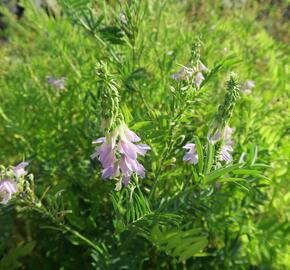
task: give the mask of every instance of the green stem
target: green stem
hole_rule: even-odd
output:
[[[33,201],[29,201],[29,204],[32,204],[32,207],[30,209],[34,210],[34,211],[43,215],[46,217],[63,232],[68,232],[72,234],[74,236],[81,240],[89,246],[98,252],[102,254],[103,252],[103,250],[101,248],[86,237],[77,231],[68,226],[64,224],[59,223],[57,219],[48,211],[46,207],[42,204],[41,203],[37,204]]]

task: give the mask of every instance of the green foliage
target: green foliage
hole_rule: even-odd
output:
[[[23,265],[20,260],[21,258],[31,254],[34,248],[36,243],[34,241],[29,243],[20,245],[12,249],[10,249],[8,254],[7,254],[1,259],[0,264],[0,268],[1,270],[10,269],[18,269]]]
[[[26,15],[20,20],[1,7],[7,29],[1,33],[0,50],[0,163],[7,167],[23,160],[30,161],[29,171],[34,173],[35,184],[33,200],[24,191],[8,205],[0,207],[0,269],[263,269],[286,269],[290,268],[289,175],[289,88],[288,77],[289,51],[287,47],[289,24],[287,18],[288,1],[263,1],[161,1],[157,0],[107,1],[61,0],[57,2],[47,1],[46,8],[36,9],[31,1],[22,1]],[[122,118],[152,150],[140,161],[146,169],[146,179],[133,178],[129,186],[117,192],[114,188],[114,181],[102,181],[100,162],[89,159],[95,148],[90,144],[95,138],[104,136],[106,129],[114,128],[113,122]],[[213,143],[209,137],[226,126],[233,127],[233,161],[227,163],[218,159],[222,142]],[[175,82],[171,76],[183,67],[196,66],[199,60],[209,68],[199,89],[192,84],[193,78]],[[182,147],[188,142],[195,143],[199,161],[195,166],[182,161],[185,151]],[[256,85],[248,95],[242,91],[246,80],[254,80]],[[63,89],[48,81],[49,77],[64,81]]]

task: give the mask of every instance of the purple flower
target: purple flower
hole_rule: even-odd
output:
[[[9,179],[5,179],[0,181],[0,203],[3,204],[7,204],[10,199],[11,199],[12,195],[18,191],[17,185],[15,181]]]
[[[251,94],[253,86],[254,88],[255,86],[255,82],[251,80],[247,80],[244,84],[243,89],[242,87],[242,92],[246,94]]]
[[[231,128],[227,125],[226,124],[224,131],[224,140],[227,142],[231,141],[231,137],[234,130],[235,129]]]
[[[194,75],[194,83],[197,89],[199,89],[204,79],[205,79],[202,72],[207,72],[208,70],[208,68],[200,61],[198,61],[197,67],[193,67],[191,68],[187,67],[183,67],[176,73],[170,76],[175,80],[178,81],[188,79],[193,77]]]
[[[25,169],[25,167],[29,165],[29,163],[27,162],[21,162],[21,163],[14,167],[13,168],[14,176],[15,174],[16,178],[20,178],[19,177],[27,175],[28,172]]]
[[[199,71],[203,71],[207,72],[209,70],[200,60],[198,64],[198,69]]]
[[[184,80],[192,77],[195,72],[195,68],[189,68],[184,66],[176,73],[171,75],[171,79],[172,78],[177,81]]]
[[[215,143],[220,140],[223,139],[226,141],[230,141],[231,140],[231,136],[234,130],[235,129],[233,129],[226,125],[223,130],[218,130],[213,134],[215,135],[210,136],[209,139],[212,143]]]
[[[231,152],[233,152],[233,146],[232,148],[233,143],[232,138],[232,134],[234,130],[235,129],[230,128],[229,126],[225,126],[223,134],[223,142],[219,155],[219,159],[227,162],[232,160],[232,157]]]
[[[232,146],[230,144],[227,144],[223,145],[220,151],[219,155],[219,159],[227,162],[232,160],[232,156],[231,153],[233,150]]]
[[[186,149],[190,150],[184,155],[183,160],[188,162],[190,164],[197,164],[198,162],[198,155],[196,149],[196,145],[192,143],[189,143],[182,147],[185,149]]]
[[[213,135],[209,137],[209,140],[213,143],[215,143],[219,141],[223,141],[222,142],[221,148],[218,155],[219,160],[225,161],[227,162],[232,160],[232,157],[231,152],[233,152],[233,147],[232,134],[234,130],[235,129],[231,128],[227,125],[222,129],[218,129]]]
[[[62,90],[65,89],[66,85],[66,78],[64,77],[56,78],[51,76],[47,76],[46,78],[48,83],[54,87],[58,90]]]
[[[197,89],[199,89],[202,82],[203,82],[204,78],[203,74],[200,72],[198,72],[195,77],[195,80],[194,81]]]
[[[141,139],[132,131],[127,127],[125,123],[122,123],[112,134],[108,134],[105,138],[100,138],[93,142],[96,143],[102,143],[102,145],[97,147],[95,153],[91,157],[96,159],[97,156],[103,167],[103,171],[102,177],[106,179],[107,178],[113,178],[119,176],[120,172],[122,175],[122,181],[125,187],[129,184],[131,176],[135,173],[142,178],[146,177],[145,176],[145,168],[139,163],[137,159],[139,155],[144,156],[147,151],[151,149],[148,145],[144,144],[135,144],[135,142],[139,142]]]
[[[96,152],[90,156],[93,158],[99,157],[98,158],[101,163],[103,167],[102,174],[102,178],[104,179],[116,177],[118,174],[118,168],[116,164],[116,161],[115,150],[114,150],[116,138],[115,136],[111,134],[107,134],[107,135],[108,136],[99,138],[92,143],[96,144],[100,144],[101,142],[101,145],[96,147]]]

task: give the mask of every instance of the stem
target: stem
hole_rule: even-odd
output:
[[[68,232],[70,233],[81,240],[89,246],[101,254],[103,253],[103,251],[99,246],[95,244],[90,240],[86,237],[77,231],[73,229],[67,225],[59,223],[57,219],[48,211],[46,207],[42,204],[41,203],[37,205],[34,201],[29,201],[30,204],[32,204],[30,209],[34,210],[34,211],[43,215],[46,217],[63,232]]]
[[[62,224],[60,224],[60,228],[61,227],[68,232],[70,232],[70,233],[78,238],[84,242],[89,246],[91,247],[100,253],[102,253],[103,252],[101,248],[95,244],[90,240],[88,238],[81,234],[77,231],[73,229],[66,225]]]
[[[168,156],[173,146],[173,139],[172,141],[174,131],[177,126],[177,124],[173,125],[171,125],[171,126],[168,133],[169,133],[169,137],[170,136],[168,145],[158,166],[158,168],[155,175],[154,184],[149,196],[149,200],[150,200],[155,197],[154,196],[156,191],[158,178],[161,172],[162,166],[162,165]],[[187,105],[182,108],[181,108],[177,114],[173,119],[173,122],[175,122],[183,115],[185,108],[186,110]]]

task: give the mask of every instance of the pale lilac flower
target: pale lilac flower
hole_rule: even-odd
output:
[[[202,82],[203,82],[204,78],[203,74],[200,72],[198,72],[195,77],[195,80],[194,81],[197,88],[198,89],[199,89]]]
[[[199,71],[203,71],[207,72],[209,70],[200,60],[198,64],[198,69]]]
[[[109,134],[105,137],[102,137],[92,142],[95,144],[100,144],[101,142],[101,145],[96,147],[96,152],[90,156],[93,158],[99,157],[98,158],[101,163],[103,167],[102,174],[102,178],[104,179],[116,177],[118,174],[118,168],[116,164],[115,165],[116,160],[115,151],[114,147],[115,147],[116,136],[112,135],[113,134]]]
[[[0,203],[3,204],[7,204],[10,199],[11,199],[12,195],[18,191],[17,185],[15,181],[9,179],[5,179],[0,181]]]
[[[28,172],[25,169],[25,167],[29,165],[29,163],[27,162],[21,162],[21,163],[14,167],[13,168],[14,176],[15,174],[16,178],[20,178],[19,177],[27,175]]]
[[[126,16],[122,11],[119,15],[119,19],[121,23],[126,24],[128,23],[128,21]]]
[[[119,176],[120,172],[122,175],[122,181],[125,186],[129,184],[132,174],[135,173],[142,178],[146,177],[145,176],[145,168],[137,161],[138,155],[144,156],[147,151],[151,149],[148,145],[144,144],[135,144],[135,142],[139,142],[141,139],[132,131],[127,127],[125,123],[123,123],[114,131],[113,135],[109,134],[106,138],[100,138],[93,142],[102,145],[96,148],[96,152],[90,158],[98,158],[101,163],[103,167],[103,171],[102,177],[106,179],[107,178],[113,178]]]
[[[197,67],[193,67],[191,68],[187,67],[183,67],[176,73],[171,75],[172,78],[177,81],[188,79],[194,77],[194,84],[195,84],[197,89],[199,89],[204,79],[203,72],[207,72],[208,70],[208,68],[200,61],[198,61]]]
[[[252,88],[255,87],[255,82],[251,80],[247,80],[244,84],[243,89],[242,87],[242,92],[246,94],[251,94],[252,92]]]
[[[183,160],[186,161],[191,164],[197,164],[198,162],[198,155],[196,149],[196,145],[192,143],[189,143],[182,147],[185,149],[186,149],[190,150],[184,155]]]
[[[227,162],[233,159],[232,158],[231,152],[233,152],[233,147],[232,134],[234,130],[235,129],[231,128],[227,125],[222,129],[218,129],[213,135],[209,137],[209,140],[213,143],[215,143],[219,141],[222,141],[222,143],[220,151],[218,155],[219,160],[222,160]]]
[[[224,131],[224,140],[228,142],[231,141],[231,137],[234,130],[235,129],[231,128],[227,125],[226,124]]]
[[[64,77],[56,78],[51,76],[47,76],[46,78],[48,83],[54,87],[59,90],[61,90],[65,89],[66,85],[66,78]]]
[[[224,129],[223,138],[223,142],[219,155],[219,159],[227,162],[232,160],[232,157],[231,152],[233,152],[233,146],[232,148],[233,143],[232,138],[232,134],[234,130],[228,126],[227,125]]]
[[[125,123],[122,123],[120,127],[120,139],[118,145],[118,149],[122,156],[120,163],[120,168],[123,175],[123,183],[126,187],[129,182],[131,176],[134,172],[142,178],[146,177],[145,176],[145,169],[137,160],[138,155],[144,156],[147,151],[151,149],[148,145],[144,144],[135,144],[132,142],[139,142],[141,139],[132,131],[127,127]]]
[[[219,155],[219,159],[227,162],[232,160],[232,156],[231,153],[233,150],[232,146],[229,144],[224,144],[221,149]]]
[[[192,77],[195,72],[195,68],[189,68],[184,66],[176,73],[171,75],[171,79],[172,78],[177,81],[184,80]]]
[[[201,85],[205,78],[204,77],[202,73],[203,72],[207,72],[208,70],[208,69],[200,60],[198,63],[197,72],[195,76],[195,78],[194,82],[196,86],[197,89],[199,89]]]
[[[213,135],[209,137],[209,140],[213,143],[215,143],[220,140],[223,139],[226,141],[227,141],[231,140],[231,136],[234,130],[234,129],[231,128],[227,125],[226,125],[223,130],[217,130]]]

